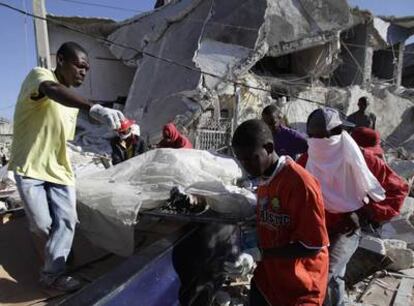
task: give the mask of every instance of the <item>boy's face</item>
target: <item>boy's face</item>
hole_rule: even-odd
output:
[[[251,175],[257,177],[263,175],[267,169],[271,166],[272,160],[273,149],[273,145],[274,144],[270,143],[258,148],[244,147],[233,147],[233,150],[236,156],[240,163],[247,172]]]

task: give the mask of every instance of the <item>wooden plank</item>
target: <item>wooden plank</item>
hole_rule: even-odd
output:
[[[405,306],[410,305],[412,297],[412,293],[414,285],[414,281],[413,279],[403,278],[400,283],[398,290],[394,299],[393,306]]]

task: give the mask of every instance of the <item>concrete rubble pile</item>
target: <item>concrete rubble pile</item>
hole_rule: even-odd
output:
[[[360,277],[358,282],[352,282],[349,292],[349,305],[412,305],[413,289],[412,279],[414,278],[414,198],[408,197],[405,202],[400,216],[397,216],[382,225],[376,233],[365,232],[361,238],[359,248],[356,253],[369,258],[363,260],[355,254],[348,266],[351,270],[355,269],[359,270],[356,274],[364,275],[364,278]],[[404,296],[403,303],[397,302],[402,294]],[[403,288],[408,284],[407,291]]]
[[[389,256],[394,262],[386,268],[395,271],[407,269],[414,267],[414,214],[414,198],[408,197],[405,202],[400,215],[395,217],[381,226],[377,236],[366,234],[362,237],[359,247],[370,250],[376,253]]]

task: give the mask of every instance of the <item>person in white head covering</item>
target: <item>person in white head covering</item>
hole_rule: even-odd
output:
[[[367,165],[359,147],[349,134],[343,130],[344,125],[352,128],[353,124],[342,119],[338,111],[331,108],[320,108],[310,114],[307,121],[308,144],[309,148],[306,156],[301,157],[298,162],[319,180],[324,201],[327,227],[330,238],[330,257],[328,283],[328,288],[324,305],[344,305],[345,293],[345,284],[344,279],[346,266],[359,244],[360,233],[358,211],[371,200],[378,202],[385,199],[385,192],[380,183],[371,172]]]

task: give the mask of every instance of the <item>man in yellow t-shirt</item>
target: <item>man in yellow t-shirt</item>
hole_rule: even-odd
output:
[[[56,61],[57,65],[54,71],[38,67],[33,69],[23,82],[16,105],[14,116],[14,132],[9,169],[14,170],[17,186],[24,206],[31,230],[34,234],[35,242],[44,248],[44,265],[41,272],[40,284],[44,287],[67,292],[73,291],[80,288],[80,282],[74,278],[64,274],[67,258],[71,248],[77,221],[76,206],[75,181],[67,150],[67,141],[73,139],[75,133],[76,121],[79,109],[89,110],[89,114],[94,118],[108,125],[113,129],[118,129],[124,117],[121,112],[92,103],[69,89],[71,87],[77,87],[82,84],[89,68],[88,54],[79,44],[72,42],[66,42],[57,50]]]

